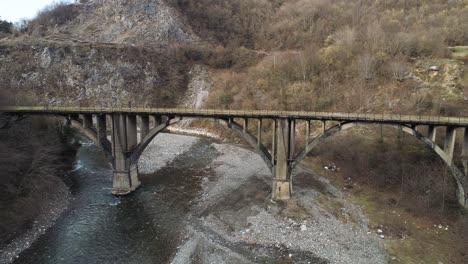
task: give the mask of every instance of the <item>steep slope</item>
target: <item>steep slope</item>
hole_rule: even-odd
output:
[[[50,105],[73,105],[116,106],[140,105],[150,103],[154,106],[174,107],[177,103],[177,98],[183,94],[186,88],[189,65],[169,51],[126,47],[105,47],[97,45],[71,45],[48,43],[40,43],[32,45],[21,45],[17,44],[0,46],[0,75],[2,80],[1,89],[14,94],[18,104],[36,103]]]
[[[73,10],[78,14],[67,22],[59,26],[49,27],[42,33],[46,38],[63,40],[68,38],[76,41],[85,42],[111,43],[154,46],[167,46],[170,44],[183,44],[194,43],[200,40],[194,35],[190,28],[183,24],[176,11],[167,6],[162,0],[151,1],[141,0],[137,1],[121,0],[91,0],[72,5]]]
[[[186,90],[192,63],[184,48],[178,47],[196,43],[200,40],[179,18],[178,14],[162,1],[91,0],[69,5],[58,5],[54,8],[45,10],[29,23],[27,34],[3,39],[0,43],[0,69],[1,89],[13,95],[17,103],[29,104],[114,106],[145,105],[164,107],[175,107]],[[180,46],[172,48],[170,44]]]

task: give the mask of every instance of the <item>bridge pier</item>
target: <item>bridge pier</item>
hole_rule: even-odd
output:
[[[137,189],[141,184],[138,177],[138,164],[131,159],[133,149],[137,143],[136,115],[126,115],[119,113],[112,114],[112,155],[114,159],[113,164],[114,169],[112,194],[117,195],[126,195]]]
[[[290,173],[291,173],[288,160],[290,153],[291,148],[290,121],[285,119],[281,119],[276,121],[277,124],[276,129],[276,145],[275,143],[276,151],[276,157],[274,169],[274,176],[272,192],[272,199],[277,200],[285,200],[290,199],[291,195],[291,189],[292,187]]]

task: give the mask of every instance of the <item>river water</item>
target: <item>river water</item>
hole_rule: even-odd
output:
[[[208,147],[208,139],[200,139],[191,150],[180,156],[155,174],[142,177],[142,187],[132,195],[124,198],[117,198],[110,194],[112,172],[105,158],[98,148],[89,142],[84,142],[77,154],[75,169],[66,176],[71,186],[74,198],[68,209],[55,225],[36,241],[29,249],[22,253],[14,263],[162,263],[169,262],[182,238],[182,230],[190,202],[197,194],[197,182],[203,178],[200,172],[208,173],[205,168],[207,163],[217,154]]]
[[[70,186],[74,197],[68,209],[52,227],[17,258],[14,263],[39,263],[43,264],[62,263],[170,263],[178,252],[180,247],[191,237],[186,233],[187,226],[200,227],[197,231],[205,234],[215,244],[241,255],[244,263],[256,262],[267,263],[274,263],[293,253],[301,263],[326,263],[305,252],[291,252],[286,249],[279,249],[268,246],[247,244],[243,242],[230,243],[214,232],[205,228],[191,210],[201,194],[203,182],[215,180],[215,173],[211,168],[211,162],[221,154],[214,148],[209,146],[214,142],[208,139],[198,139],[192,146],[153,174],[141,176],[142,186],[132,195],[121,198],[111,196],[110,189],[112,182],[112,171],[102,152],[89,141],[83,140],[82,145],[77,154],[74,169],[65,176]],[[213,263],[205,261],[190,261],[194,263]],[[240,263],[236,261],[228,263]]]

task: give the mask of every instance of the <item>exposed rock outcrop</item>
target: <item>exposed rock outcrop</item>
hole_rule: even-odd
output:
[[[46,34],[50,37],[54,37],[54,34],[64,34],[73,39],[84,42],[112,43],[138,45],[147,45],[163,47],[172,44],[185,44],[197,42],[199,39],[193,33],[190,28],[183,23],[176,11],[172,9],[161,0],[91,0],[81,4],[76,4],[79,10],[79,15],[71,21],[61,26],[51,30]]]

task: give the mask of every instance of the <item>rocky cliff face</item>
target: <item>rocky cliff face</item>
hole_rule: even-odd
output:
[[[128,47],[110,47],[73,45],[71,46],[42,43],[33,45],[6,45],[0,46],[0,67],[1,89],[16,94],[16,104],[69,105],[121,106],[140,105],[167,107],[175,107],[179,102],[178,97],[184,94],[187,86],[190,65],[166,50],[151,50]]]
[[[50,37],[56,37],[60,38],[62,34],[79,41],[88,42],[111,43],[158,46],[166,46],[172,44],[185,44],[197,42],[199,39],[196,37],[188,26],[184,25],[177,12],[169,7],[161,0],[91,0],[85,3],[75,5],[79,11],[79,15],[71,21],[61,26],[51,30],[46,34]]]
[[[195,66],[180,50],[180,46],[196,44],[199,40],[182,21],[177,13],[160,0],[91,0],[74,6],[79,10],[77,16],[63,25],[50,28],[40,37],[33,32],[31,36],[21,36],[0,41],[0,89],[16,95],[16,104],[77,105],[109,106],[120,107],[132,106],[173,107],[185,103],[183,98],[191,79],[198,78],[190,70]]]

